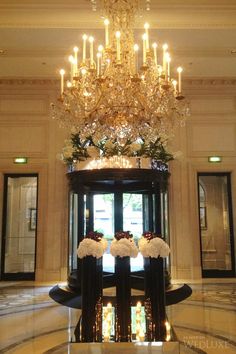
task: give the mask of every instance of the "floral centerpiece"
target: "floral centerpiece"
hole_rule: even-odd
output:
[[[62,151],[62,158],[63,162],[70,166],[78,163],[76,162],[85,161],[92,158],[96,159],[116,157],[125,157],[129,158],[133,157],[140,158],[149,158],[161,161],[165,163],[175,158],[167,149],[167,143],[159,138],[148,142],[141,138],[136,141],[132,141],[131,139],[114,139],[104,138],[100,140],[95,136],[91,137],[81,138],[80,133],[71,134],[71,138],[65,141],[65,145]]]
[[[105,236],[101,233],[96,231],[90,231],[80,243],[78,248],[77,250],[77,254],[79,258],[83,258],[87,256],[92,256],[98,259],[98,258],[102,257],[107,248],[108,244],[107,240],[102,237]]]
[[[138,254],[138,249],[133,239],[133,235],[128,231],[120,231],[115,233],[115,235],[114,239],[111,243],[110,252],[114,257],[129,257],[136,258]]]
[[[147,231],[148,232],[144,232],[141,238],[138,243],[140,252],[144,256],[142,257],[147,257],[156,258],[161,257],[163,258],[168,256],[170,252],[170,249],[168,245],[161,237],[161,236],[153,232]]]

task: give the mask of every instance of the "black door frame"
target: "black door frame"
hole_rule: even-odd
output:
[[[203,278],[220,278],[235,277],[235,264],[234,239],[233,218],[232,201],[231,178],[231,173],[229,172],[198,172],[197,174],[198,192],[198,203],[199,225],[200,248],[202,275]],[[213,269],[205,270],[204,271],[202,261],[203,263],[202,256],[202,239],[201,235],[200,214],[200,204],[199,181],[199,177],[202,176],[223,176],[227,178],[227,189],[228,203],[229,223],[230,235],[231,257],[231,270],[223,270]]]
[[[6,241],[7,219],[7,210],[8,188],[8,178],[32,177],[36,177],[37,179],[36,205],[36,209],[38,214],[38,185],[39,177],[38,173],[5,173],[4,176],[3,202],[2,223],[2,236],[1,259],[1,269],[0,280],[35,280],[36,258],[37,252],[36,254],[37,246],[37,227],[38,217],[36,217],[35,241],[35,245],[34,268],[34,272],[27,272],[9,273],[5,273],[5,253]]]

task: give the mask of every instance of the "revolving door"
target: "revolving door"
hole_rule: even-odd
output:
[[[166,240],[168,237],[167,188],[168,172],[164,171],[133,169],[104,169],[102,170],[96,170],[76,171],[68,174],[70,185],[70,204],[69,261],[69,286],[74,290],[79,291],[80,287],[80,260],[78,260],[76,251],[79,243],[89,231],[97,231],[102,232],[109,243],[113,239],[115,232],[123,230],[130,231],[133,235],[134,240],[137,241],[145,231],[151,231],[162,235]],[[107,252],[103,257],[104,287],[112,285],[112,275],[114,272],[114,257],[110,256],[109,247]],[[143,270],[143,258],[140,254],[137,258],[131,260],[132,283],[132,287],[137,288],[142,288],[142,285],[139,281]]]

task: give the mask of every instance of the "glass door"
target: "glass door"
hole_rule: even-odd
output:
[[[37,195],[38,177],[37,175],[27,174],[10,174],[4,176],[4,195],[2,236],[1,279],[8,280],[34,280],[35,276],[35,260],[36,244],[37,222]]]
[[[235,275],[234,264],[234,243],[232,217],[231,185],[230,182],[230,173],[198,173],[198,180],[199,202],[199,220],[201,247],[202,273],[203,277],[229,277]]]
[[[69,274],[73,271],[77,269],[78,264],[77,263],[77,256],[78,236],[78,194],[71,192],[69,196],[69,257],[68,261],[69,270]]]

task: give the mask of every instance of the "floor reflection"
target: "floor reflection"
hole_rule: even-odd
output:
[[[39,353],[79,353],[75,345],[70,343],[74,338],[73,331],[80,315],[80,310],[72,309],[59,305],[49,298],[48,293],[53,284],[39,284],[31,282],[0,282],[0,353],[32,354]],[[226,354],[236,354],[236,279],[221,280],[217,279],[190,284],[193,290],[192,296],[181,303],[167,307],[168,317],[180,341],[180,353],[187,354],[193,353]],[[150,353],[158,353],[151,350]]]

